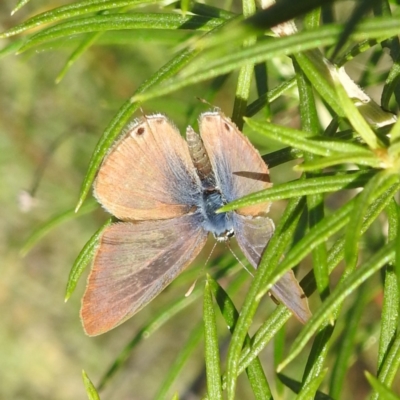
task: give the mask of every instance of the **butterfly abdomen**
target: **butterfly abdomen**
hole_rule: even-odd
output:
[[[209,187],[215,185],[215,179],[211,164],[207,153],[201,138],[191,127],[188,127],[186,134],[186,137],[190,155],[199,177],[204,187]]]

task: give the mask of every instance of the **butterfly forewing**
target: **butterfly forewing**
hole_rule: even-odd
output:
[[[198,178],[191,160],[187,145],[173,124],[163,114],[144,117],[128,128],[123,136],[116,144],[105,158],[101,167],[94,185],[94,193],[98,200],[108,211],[119,219],[126,220],[168,219],[185,214],[192,209],[199,190]]]
[[[152,221],[145,221],[136,223],[126,222],[116,223],[108,227],[102,235],[89,278],[87,288],[82,301],[81,316],[85,330],[88,335],[97,335],[105,332],[119,325],[138,311],[148,303],[158,294],[186,267],[193,261],[204,245],[208,234],[200,228],[197,214],[192,214],[168,220]]]
[[[231,121],[220,112],[209,112],[201,115],[199,122],[200,133],[215,173],[218,185],[220,189],[224,194],[228,202],[232,201],[244,196],[270,187],[268,168],[257,151],[250,142],[238,129]],[[264,204],[242,208],[237,211],[244,215],[256,215],[269,210],[269,203],[262,203]]]

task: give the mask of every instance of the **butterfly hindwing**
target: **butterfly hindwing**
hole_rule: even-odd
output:
[[[263,253],[274,231],[274,225],[271,219],[267,217],[254,217],[244,216],[234,213],[233,220],[235,236],[241,249],[254,268],[257,268]],[[307,298],[294,275],[291,269],[272,287],[271,292],[273,296],[291,310],[294,315],[302,322],[304,323],[311,317],[311,313],[309,309]]]
[[[157,295],[191,263],[203,247],[208,234],[199,226],[198,215],[192,214],[167,220],[132,222],[119,222],[107,227],[101,237],[99,245],[88,280],[88,284],[82,301],[81,316],[84,328],[88,335],[98,335],[116,327],[141,309]]]

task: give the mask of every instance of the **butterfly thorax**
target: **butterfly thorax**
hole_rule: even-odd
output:
[[[203,217],[203,227],[206,231],[211,232],[218,241],[226,241],[234,235],[232,222],[231,213],[216,213],[217,210],[227,203],[219,189],[215,187],[216,188],[205,188],[203,191],[202,198],[203,202],[199,207]]]

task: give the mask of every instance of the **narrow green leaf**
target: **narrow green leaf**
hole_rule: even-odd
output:
[[[191,7],[191,12],[197,14],[205,16],[220,18],[227,20],[228,20],[236,16],[237,14],[229,10],[217,7],[212,6],[207,4],[196,2],[192,2]]]
[[[204,329],[202,321],[193,329],[188,339],[181,349],[170,368],[169,368],[157,393],[154,397],[155,400],[164,400],[166,397],[168,392],[171,388],[175,380],[181,372],[189,357],[198,346],[200,342],[203,337]]]
[[[294,62],[298,86],[301,122],[302,130],[318,136],[321,129],[315,103],[313,86],[299,67],[298,63]],[[327,268],[327,253],[325,243],[320,243],[312,252],[313,265],[314,273],[317,284],[318,290],[322,299],[329,293],[329,276]],[[308,220],[310,228],[311,228],[324,218],[324,206],[323,197],[320,193],[307,196]],[[305,162],[320,158],[305,151],[304,157]],[[306,178],[315,176],[313,174],[307,174]],[[319,171],[315,174],[318,175]]]
[[[17,4],[13,10],[12,9],[11,15],[13,15],[25,5],[31,0],[19,0]]]
[[[354,164],[362,166],[367,166],[373,168],[379,169],[383,167],[381,160],[377,157],[371,153],[368,155],[362,155],[358,153],[350,153],[343,155],[336,155],[324,158],[322,158],[302,164],[296,165],[293,169],[297,171],[313,171],[323,169],[337,165],[344,164]]]
[[[370,299],[367,291],[370,289],[365,285],[362,284],[348,313],[345,317],[345,324],[344,329],[338,340],[337,347],[338,348],[333,350],[338,352],[333,366],[332,375],[330,381],[330,395],[335,399],[340,398],[345,380],[347,376],[351,358],[355,355],[353,352],[356,345],[356,336],[359,330],[360,319],[362,318],[367,303]]]
[[[180,0],[180,7],[183,15],[187,15],[185,14],[190,10],[190,6],[191,0]]]
[[[368,381],[376,392],[384,399],[387,400],[400,400],[400,397],[398,396],[376,378],[367,371],[365,371],[365,375]]]
[[[388,75],[386,78],[385,84],[382,91],[381,100],[381,104],[383,108],[389,110],[390,108],[389,103],[390,99],[394,92],[400,81],[400,65],[399,60],[395,60],[397,61],[392,65]]]
[[[82,376],[86,392],[89,400],[100,400],[100,397],[95,387],[89,378],[84,370],[82,370]]]
[[[273,272],[273,277],[272,281],[274,283],[287,271],[295,266],[318,245],[326,241],[334,234],[342,228],[347,225],[354,207],[355,199],[352,199],[339,209],[319,222],[300,240],[296,244],[288,253],[279,265]],[[265,282],[263,289],[259,292],[258,296],[262,296],[272,287],[272,282]]]
[[[392,146],[400,141],[400,119],[398,119],[394,125],[392,127],[390,131],[390,142]],[[389,153],[390,151],[390,147],[392,147],[391,145],[389,148]]]
[[[364,118],[359,111],[351,98],[342,85],[339,79],[339,73],[337,72],[333,75],[337,94],[341,103],[346,116],[350,122],[355,131],[359,134],[368,145],[371,149],[375,150],[380,149],[384,147],[367,122]]]
[[[82,42],[70,56],[62,69],[57,76],[55,81],[58,85],[61,81],[69,70],[75,63],[78,59],[92,44],[96,42],[99,37],[101,36],[102,32],[95,32],[90,35],[82,41]]]
[[[315,399],[319,388],[328,371],[328,367],[324,369],[320,369],[318,374],[314,375],[313,376],[302,388],[296,399],[299,400],[304,400]],[[326,397],[329,398],[329,396]]]
[[[0,38],[4,38],[12,36],[32,28],[36,28],[42,25],[59,21],[63,19],[70,18],[109,9],[117,8],[125,6],[141,6],[144,4],[163,2],[159,0],[85,0],[84,1],[76,2],[63,6],[48,11],[37,15],[20,24],[13,27],[0,34]]]
[[[303,396],[319,388],[315,386],[324,370],[324,366],[330,346],[330,341],[335,327],[327,323],[321,326],[315,338],[307,361],[302,380],[303,386],[300,393]]]
[[[395,245],[393,241],[381,249],[365,263],[361,267],[350,273],[345,281],[336,286],[332,292],[322,305],[318,308],[299,335],[293,343],[289,351],[289,356],[278,366],[280,371],[295,358],[301,351],[305,345],[321,324],[325,322],[327,315],[330,315],[333,310],[342,303],[344,299],[372,275],[380,269],[384,265],[392,261],[395,253]]]
[[[103,226],[97,230],[93,236],[89,240],[85,245],[80,252],[73,265],[70,271],[66,289],[65,298],[66,303],[74,291],[79,280],[86,267],[92,258],[94,254],[97,245],[100,237],[105,228],[111,224],[113,218],[109,218]]]
[[[209,276],[208,281],[211,290],[227,325],[229,330],[233,333],[239,314],[229,296],[215,280],[210,277]],[[253,393],[256,399],[272,399],[271,391],[260,361],[256,357],[248,366],[246,370],[249,380],[253,390]],[[246,336],[246,345],[250,346],[250,337]],[[223,380],[223,385],[226,384],[226,376]]]
[[[210,399],[222,399],[222,390],[220,366],[220,361],[218,339],[215,314],[213,301],[209,283],[207,281],[205,285],[204,294],[204,300],[203,304],[204,308],[203,313],[204,328],[205,348],[205,358],[207,382],[207,391]]]
[[[96,32],[102,32],[110,30],[155,29],[182,29],[208,31],[215,28],[225,21],[221,19],[213,19],[208,17],[196,16],[184,16],[173,13],[154,13],[150,14],[146,13],[124,14],[114,13],[112,14],[100,14],[92,17],[76,19],[71,21],[67,21],[43,30],[36,34],[30,37],[20,49],[18,53],[21,53],[43,42],[85,33]]]
[[[26,40],[26,38],[21,39],[15,40],[0,50],[0,59],[10,54],[14,54],[19,51],[20,48],[25,44]]]
[[[279,305],[269,317],[256,332],[252,339],[252,343],[251,347],[245,346],[240,356],[238,372],[238,375],[242,373],[261,352],[271,340],[275,338],[277,333],[284,325],[291,316],[292,318],[292,313],[283,305]]]
[[[40,240],[52,230],[61,224],[80,216],[87,214],[95,210],[98,206],[97,202],[91,201],[82,208],[82,209],[77,216],[74,209],[70,209],[59,214],[55,216],[50,219],[33,231],[29,237],[25,241],[20,251],[21,256],[25,256]]]
[[[252,365],[248,367],[247,372],[248,378],[251,385],[254,397],[257,400],[273,400],[273,398],[265,375],[260,362],[257,358],[252,364]]]
[[[391,385],[395,377],[398,372],[400,364],[400,336],[399,333],[393,342],[390,346],[389,351],[388,351],[379,371],[379,381],[383,384],[387,386]],[[374,398],[379,398],[378,392],[371,397]]]
[[[260,122],[245,118],[246,121],[251,129],[268,138],[311,153],[323,156],[343,155],[343,153],[350,154],[357,154],[361,156],[371,156],[372,153],[368,150],[357,144],[350,143],[333,139],[316,139],[312,133],[298,130],[266,122]]]
[[[250,117],[254,115],[262,109],[267,103],[271,103],[282,95],[287,91],[290,91],[296,84],[296,82],[293,78],[280,84],[276,87],[272,89],[265,95],[260,97],[252,103],[247,106],[245,116]]]
[[[296,380],[292,379],[285,375],[278,373],[277,375],[281,382],[282,382],[295,393],[299,393],[301,389],[302,384]],[[316,391],[318,392],[314,396],[310,395],[309,397],[305,397],[306,399],[321,400],[333,400],[331,397],[321,392]],[[317,378],[317,382],[318,384],[318,380]]]
[[[345,115],[335,90],[332,79],[330,70],[321,53],[318,48],[301,53],[296,53],[294,56],[301,69],[315,89],[334,111],[337,115],[342,117]]]
[[[354,210],[357,210],[353,214],[351,219],[349,222],[346,235],[345,258],[347,263],[355,262],[356,260],[357,248],[360,237],[360,232],[363,219],[368,207],[376,197],[377,193],[378,192],[382,193],[399,180],[397,175],[390,174],[385,171],[383,171],[376,174],[367,184],[357,198]]]
[[[385,267],[384,286],[384,293],[382,311],[381,325],[378,358],[378,371],[380,371],[383,361],[389,349],[390,345],[395,339],[396,332],[398,327],[400,308],[400,299],[399,286],[397,281],[397,277],[392,265]],[[386,210],[388,215],[389,224],[388,241],[396,240],[399,228],[399,222],[398,207],[394,198],[390,203]]]
[[[245,114],[249,98],[252,79],[253,74],[254,64],[252,63],[248,63],[240,68],[237,84],[235,96],[235,100],[232,115],[232,120],[237,126],[240,131],[243,127],[243,117]],[[256,12],[256,8],[254,0],[247,0],[243,2],[243,16],[248,17]],[[246,39],[243,44],[244,47],[250,47],[256,43],[256,37],[254,36]]]
[[[400,293],[400,245],[400,224],[399,222],[397,231],[396,240],[398,245],[397,246],[396,256],[394,264],[394,271],[397,279],[398,289],[399,295]],[[400,220],[400,209],[398,207],[397,211],[398,217]]]

